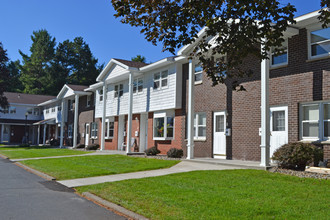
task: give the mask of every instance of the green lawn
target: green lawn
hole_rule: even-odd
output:
[[[180,161],[168,160],[162,160],[130,157],[121,155],[94,155],[96,156],[77,157],[59,158],[53,159],[31,160],[21,162],[27,165],[50,175],[54,177],[59,180],[79,178],[97,176],[114,174],[134,172],[140,171],[158,169],[171,167]]]
[[[329,201],[330,195],[330,181],[301,178],[272,173],[266,171],[254,170],[227,170],[223,171],[197,171],[143,179],[128,180],[117,182],[100,184],[76,188],[79,193],[87,191],[113,202],[151,219],[329,219],[330,213]]]
[[[56,156],[73,155],[77,155],[91,153],[89,152],[79,151],[75,150],[65,149],[54,148],[46,147],[37,147],[39,146],[25,147],[14,146],[12,147],[0,147],[0,154],[4,155],[12,159],[32,158],[41,157]]]

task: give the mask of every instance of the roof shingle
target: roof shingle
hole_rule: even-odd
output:
[[[4,96],[7,97],[8,102],[10,103],[29,104],[39,104],[41,103],[55,98],[55,96],[39,95],[30,94],[18,93],[8,92],[4,92]]]

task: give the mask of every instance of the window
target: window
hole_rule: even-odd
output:
[[[117,84],[119,85],[115,85],[115,90],[114,97],[117,98],[115,97],[119,97],[123,96],[123,84]]]
[[[133,83],[133,93],[141,93],[143,90],[143,79],[141,78],[137,78],[139,79],[135,79]]]
[[[310,45],[311,57],[323,56],[329,54],[330,50],[330,28],[326,28],[326,29],[317,30],[310,32]]]
[[[74,104],[74,101],[72,100],[68,100],[68,106],[70,111],[73,111],[74,107],[73,108]]]
[[[167,70],[165,71],[164,71],[157,73],[154,74],[154,87],[152,88],[156,89],[160,89],[165,88],[168,86],[168,70]]]
[[[302,105],[300,110],[301,118],[301,135],[303,140],[323,141],[328,140],[330,139],[330,103],[329,103],[319,102],[321,103],[304,104]]]
[[[162,113],[155,113],[154,116],[154,123],[153,121],[154,127],[154,138],[155,140],[159,139],[158,140],[172,139],[174,136],[174,119],[173,114],[165,113],[166,112]]]
[[[62,108],[60,104],[59,106],[57,106],[58,113],[59,112],[61,112]]]
[[[194,139],[205,139],[206,137],[206,113],[196,113],[194,119]],[[217,125],[216,127],[218,127]],[[217,122],[218,124],[218,121]]]
[[[11,106],[9,109],[11,115],[12,114],[16,114],[16,107]]]
[[[33,113],[34,111],[34,115],[36,115],[36,116],[40,114],[40,112],[39,108],[34,108]]]
[[[103,89],[99,89],[101,90],[98,90],[99,96],[99,100],[100,102],[103,101]]]
[[[91,137],[92,139],[96,139],[97,138],[98,128],[98,123],[94,122],[92,122],[91,125]]]
[[[74,125],[70,124],[68,126],[68,138],[72,138],[73,130],[73,126]]]
[[[274,52],[271,53],[271,65],[274,66],[279,66],[284,65],[288,63],[288,41],[286,40],[283,44],[281,48],[278,49],[282,50],[277,54],[276,53],[276,56]],[[272,51],[274,51],[274,48],[272,48]]]
[[[46,108],[46,111],[45,111],[47,115],[49,112],[49,108]]]
[[[285,131],[285,111],[273,111],[272,114],[272,131]]]
[[[52,107],[51,112],[55,112],[55,107]]]
[[[86,107],[90,107],[91,105],[91,95],[87,95],[87,98]]]
[[[33,110],[32,108],[28,108],[27,111],[28,114],[31,115]]]
[[[110,139],[113,138],[114,134],[114,119],[112,118],[108,119],[107,118],[105,125],[105,137],[106,139]]]
[[[198,84],[202,82],[203,74],[203,70],[201,64],[196,64],[195,67],[195,84]]]
[[[9,113],[9,109],[6,107],[7,108],[3,108],[2,111],[4,114],[8,114]]]

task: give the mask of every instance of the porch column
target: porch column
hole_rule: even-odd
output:
[[[187,159],[193,159],[194,157],[194,132],[193,134],[194,128],[194,93],[195,73],[195,63],[193,59],[189,59],[189,80],[188,85],[189,83],[188,94],[188,106],[187,125],[188,142],[187,145]]]
[[[37,145],[41,144],[40,143],[40,123],[38,126],[37,139]]]
[[[75,101],[74,118],[74,126],[73,143],[73,147],[76,147],[77,145],[78,128],[78,116],[79,108],[78,110],[79,106],[79,96],[77,93],[75,96]]]
[[[102,116],[101,133],[101,150],[105,150],[105,128],[106,112],[106,99],[107,99],[106,95],[107,91],[106,89],[107,85],[106,87],[106,82],[104,82],[103,85],[103,101]]]
[[[260,144],[261,150],[261,161],[260,166],[266,167],[270,165],[270,119],[269,98],[269,65],[270,63],[269,59],[264,59],[261,63],[261,146]],[[264,50],[264,46],[262,44],[261,49]]]
[[[44,124],[43,138],[43,145],[45,145],[46,141],[46,132],[47,124]]]
[[[35,126],[31,125],[32,127],[32,136],[31,141],[34,145],[35,143]]]
[[[133,72],[130,72],[129,77],[129,82],[128,87],[129,85],[129,94],[128,111],[128,120],[127,137],[127,143],[126,141],[127,146],[126,148],[126,152],[129,153],[131,152],[131,148],[132,140],[131,142],[132,136],[132,117],[133,99]]]
[[[65,103],[65,99],[62,99],[61,106],[61,122],[60,137],[60,148],[64,147],[63,146],[64,132],[64,122],[65,118],[64,115],[65,109],[64,111]]]
[[[3,142],[3,138],[4,128],[4,124],[1,124],[1,144]]]

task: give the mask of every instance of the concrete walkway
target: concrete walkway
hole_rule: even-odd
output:
[[[73,155],[53,156],[49,157],[40,157],[32,158],[14,159],[10,159],[11,161],[16,162],[28,160],[33,160],[46,159],[59,158],[72,157],[87,156],[104,155],[116,155],[114,154],[126,155],[126,152],[124,151],[109,151],[106,150],[102,151],[98,151],[91,153],[87,154]]]
[[[246,169],[247,167],[220,165],[205,163],[199,163],[187,161],[182,161],[182,162],[170,168],[138,172],[121,174],[110,175],[95,177],[83,178],[68,180],[58,181],[59,183],[64,185],[68,187],[76,187],[96,184],[108,182],[113,182],[130,179],[137,179],[141,178],[161,176],[170,174],[186,172],[198,170],[219,170],[242,169]]]

